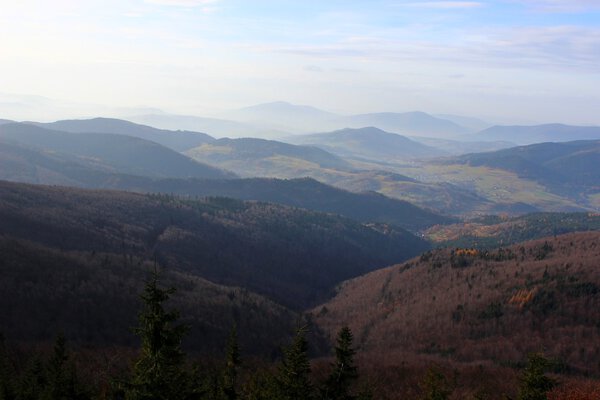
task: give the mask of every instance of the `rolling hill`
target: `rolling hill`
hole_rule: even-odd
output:
[[[241,175],[250,176],[267,176],[271,174],[278,174],[285,169],[294,169],[296,174],[302,174],[303,168],[325,169],[338,169],[347,170],[351,168],[350,164],[338,157],[319,148],[308,146],[299,146],[277,141],[252,138],[229,139],[225,138],[188,150],[185,154],[197,160],[230,169]]]
[[[523,126],[494,126],[486,129],[472,136],[471,139],[476,140],[486,140],[507,141],[516,143],[520,145],[525,145],[544,142],[566,142],[580,140],[600,140],[600,127],[586,126],[574,126],[559,124],[543,124],[545,125]]]
[[[274,138],[285,136],[288,132],[275,129],[257,124],[246,123],[224,119],[182,115],[163,114],[154,114],[138,115],[126,117],[126,119],[140,124],[149,125],[158,128],[172,130],[186,130],[198,132],[205,132],[214,137],[228,137],[232,138],[241,137]]]
[[[153,142],[129,136],[114,134],[100,134],[96,133],[80,134],[63,132],[46,129],[27,124],[6,124],[0,126],[0,142],[34,149],[40,151],[62,155],[74,162],[87,165],[99,170],[121,173],[157,177],[169,177],[186,178],[190,177],[211,178],[232,178],[233,174],[195,161],[177,152]]]
[[[151,192],[198,196],[220,195],[243,199],[276,202],[315,210],[340,214],[366,222],[381,222],[394,224],[413,231],[419,231],[432,225],[448,223],[452,220],[431,212],[416,208],[408,203],[419,204],[447,215],[468,213],[478,210],[482,212],[535,211],[535,208],[517,209],[512,205],[497,205],[485,198],[452,184],[423,183],[399,174],[378,170],[341,170],[325,169],[313,164],[302,171],[294,169],[292,164],[280,160],[278,169],[269,170],[270,174],[294,178],[290,180],[272,179],[259,179],[233,180],[230,184],[218,180],[161,178],[138,176],[116,172],[73,156],[29,148],[15,144],[0,142],[0,179],[18,182],[75,186],[85,188],[117,189],[145,193]],[[339,188],[345,188],[349,191],[334,188],[312,180],[304,182],[302,176],[312,175]],[[257,162],[239,162],[235,171],[246,172]],[[380,195],[365,192],[385,193],[385,197]],[[267,168],[261,171],[267,174]]]
[[[70,342],[86,348],[100,348],[133,347],[138,345],[137,340],[131,333],[131,327],[136,325],[141,302],[138,296],[154,265],[150,258],[123,251],[118,254],[109,250],[72,250],[38,243],[4,234],[0,236],[0,272],[3,278],[0,282],[0,293],[3,299],[0,309],[0,321],[4,337],[13,342],[37,345],[51,341],[61,331]],[[184,323],[188,323],[194,334],[185,340],[184,345],[188,349],[206,354],[221,354],[226,344],[226,339],[234,323],[244,333],[240,343],[248,354],[268,355],[278,343],[284,342],[302,316],[266,298],[239,287],[230,287],[214,284],[191,273],[166,269],[161,272],[161,284],[178,288],[168,306],[180,309]]]
[[[445,139],[411,136],[410,139],[423,144],[437,149],[449,155],[462,155],[470,153],[490,152],[518,146],[514,143],[505,141],[465,141]]]
[[[287,180],[262,178],[240,179],[162,179],[114,173],[95,169],[64,156],[0,142],[0,179],[18,182],[53,185],[67,185],[85,188],[114,189],[147,193],[170,193],[185,196],[223,196],[246,200],[258,200],[342,215],[364,222],[378,222],[392,224],[413,231],[419,231],[433,225],[450,223],[454,220],[417,207],[407,202],[390,198],[376,193],[354,193],[328,186],[313,179],[297,179]]]
[[[600,215],[596,213],[532,213],[517,217],[488,216],[462,223],[443,226],[435,226],[424,232],[426,237],[440,247],[461,247],[483,249],[490,249],[510,245],[528,240],[531,240],[573,232],[592,231],[600,231]]]
[[[94,119],[74,120],[65,120],[48,123],[35,123],[35,125],[50,129],[64,132],[79,133],[105,133],[132,136],[146,140],[155,142],[179,152],[181,152],[215,140],[214,138],[204,133],[185,131],[170,131],[137,124],[124,120],[108,118],[92,118]]]
[[[492,126],[493,124],[475,117],[470,117],[458,115],[448,114],[433,114],[434,117],[449,121],[468,129],[473,132],[478,132],[488,128]]]
[[[112,188],[134,190],[142,192],[159,192],[190,196],[222,196],[245,200],[252,200],[269,202],[321,212],[331,213],[348,217],[361,222],[377,222],[397,226],[414,232],[422,230],[433,225],[442,225],[454,222],[454,218],[443,216],[401,200],[390,198],[375,192],[357,193],[350,192],[327,185],[310,178],[303,178],[287,180],[260,178],[217,180],[165,180],[146,182],[132,179],[128,180],[124,177],[123,184],[119,184],[117,179],[111,180]]]
[[[385,160],[398,161],[404,159],[430,157],[444,155],[442,151],[416,142],[398,134],[386,132],[373,126],[356,129],[345,129],[332,132],[307,135],[300,135],[288,138],[292,143],[317,146],[340,156],[379,161]]]
[[[223,285],[244,287],[289,307],[301,309],[327,297],[335,284],[344,279],[414,256],[428,247],[426,242],[399,228],[375,224],[366,225],[341,217],[272,204],[242,201],[223,198],[211,198],[203,200],[187,200],[165,195],[143,195],[124,192],[92,191],[62,187],[36,186],[3,182],[0,186],[0,235],[31,242],[60,251],[84,253],[100,252],[125,257],[136,257],[148,260],[157,259],[164,268],[185,272]]]
[[[423,136],[445,138],[453,138],[468,133],[469,130],[451,121],[435,117],[429,114],[422,112],[415,112],[397,113],[388,112],[384,113],[376,113],[355,115],[343,118],[344,125],[353,128],[358,128],[368,126],[372,126],[386,131],[404,135]]]
[[[309,132],[321,129],[324,124],[328,125],[333,119],[340,117],[336,114],[321,110],[311,106],[291,104],[283,101],[277,101],[247,107],[232,111],[222,114],[225,118],[246,123],[258,124],[289,132]]]
[[[487,252],[465,249],[442,249],[429,252],[404,264],[377,271],[341,284],[335,298],[312,311],[318,325],[332,336],[343,324],[348,324],[355,334],[356,341],[367,358],[385,361],[389,367],[447,360],[464,365],[519,365],[529,352],[543,350],[547,357],[553,357],[563,372],[598,374],[600,367],[600,341],[597,325],[600,320],[600,271],[597,267],[597,260],[600,255],[600,232],[570,234],[523,243],[510,247]]]
[[[310,106],[292,104],[281,101],[277,101],[243,108],[222,114],[224,118],[245,123],[258,124],[280,130],[295,133],[321,132],[346,128],[361,128],[367,126],[373,126],[383,130],[405,135],[425,136],[447,138],[463,135],[474,131],[448,119],[441,118],[422,112],[406,112],[402,113],[388,112],[351,115],[346,116],[329,112]],[[474,124],[474,120],[462,117],[464,121]]]
[[[550,191],[562,195],[575,198],[583,196],[587,193],[596,194],[600,189],[600,140],[592,141],[578,141],[559,143],[543,143],[507,149],[489,153],[483,153],[464,155],[454,160],[459,163],[464,163],[474,167],[483,166],[514,172],[520,177],[537,182],[547,187]]]

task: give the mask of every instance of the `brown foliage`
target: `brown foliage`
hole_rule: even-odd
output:
[[[566,382],[552,390],[548,395],[548,400],[596,400],[600,399],[600,382],[589,380],[571,380]]]
[[[470,256],[469,265],[459,267],[451,261],[457,254],[448,249],[436,250],[404,264],[380,270],[342,284],[335,298],[314,310],[316,322],[330,334],[346,323],[350,326],[362,351],[376,356],[396,357],[397,364],[405,361],[408,353],[413,358],[429,357],[461,363],[491,362],[497,365],[520,366],[528,353],[544,349],[545,354],[556,361],[556,368],[561,371],[600,373],[600,270],[597,263],[600,258],[600,232],[569,234]]]

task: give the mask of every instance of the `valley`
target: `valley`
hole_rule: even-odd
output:
[[[169,304],[177,309],[192,334],[181,345],[201,360],[223,355],[230,327],[237,326],[245,356],[259,363],[277,363],[277,349],[286,346],[298,325],[307,329],[315,381],[327,368],[328,347],[345,324],[353,331],[358,366],[376,398],[419,397],[421,382],[435,364],[446,380],[453,370],[458,384],[451,389],[457,399],[483,392],[490,398],[516,394],[519,370],[526,364],[527,354],[542,348],[566,383],[560,387],[595,388],[593,379],[577,382],[576,378],[596,376],[596,316],[589,311],[600,292],[595,266],[600,241],[596,199],[600,182],[590,166],[596,164],[597,140],[516,146],[499,140],[484,142],[460,139],[469,129],[448,131],[451,138],[410,137],[372,127],[336,130],[326,133],[285,136],[276,139],[248,138],[217,138],[202,132],[160,129],[117,119],[96,118],[42,123],[8,121],[0,126],[0,243],[2,252],[0,292],[9,299],[0,310],[4,339],[25,349],[47,342],[60,331],[76,349],[89,348],[89,357],[103,357],[111,346],[132,350],[137,342],[129,332],[140,306],[139,294],[153,269],[160,269],[163,283],[178,289]],[[376,115],[356,119],[385,120],[390,124],[414,123],[416,116]],[[387,374],[396,384],[380,381]],[[126,369],[128,355],[119,365]]]
[[[41,1],[2,1],[0,29],[0,400],[600,400],[600,10],[600,0],[350,1],[129,0]]]

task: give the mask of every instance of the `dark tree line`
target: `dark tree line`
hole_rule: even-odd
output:
[[[67,349],[64,336],[58,335],[50,355],[46,358],[36,353],[29,357],[25,366],[18,371],[1,336],[0,339],[0,400],[229,400],[369,400],[374,397],[369,387],[359,389],[359,375],[354,359],[353,334],[347,326],[338,332],[334,349],[334,358],[327,377],[318,382],[312,376],[305,328],[299,328],[292,342],[283,352],[282,360],[276,368],[257,368],[242,382],[238,379],[242,360],[238,343],[238,333],[235,325],[231,331],[224,359],[218,368],[210,369],[191,363],[180,346],[190,327],[178,322],[179,314],[177,310],[165,310],[164,304],[176,289],[159,287],[159,275],[155,271],[146,284],[141,297],[144,305],[138,316],[138,326],[133,330],[141,341],[140,352],[125,375],[111,377],[106,390],[101,390],[78,375],[75,364]],[[543,400],[556,382],[546,376],[547,362],[540,354],[532,354],[523,375],[519,398],[525,400]],[[440,371],[431,368],[423,382],[423,399],[440,400],[449,398],[454,388]]]
[[[0,338],[0,400],[80,400],[102,399],[125,400],[230,400],[242,399],[255,400],[266,399],[283,400],[336,400],[369,399],[368,392],[354,393],[358,376],[353,357],[355,352],[352,346],[353,335],[348,328],[343,328],[339,333],[335,350],[336,358],[331,367],[331,373],[325,382],[313,383],[305,328],[298,329],[293,341],[283,352],[283,357],[278,368],[257,369],[244,383],[238,379],[240,367],[242,363],[236,326],[232,329],[225,354],[225,359],[220,367],[212,370],[190,362],[181,345],[190,327],[178,322],[179,311],[165,309],[164,304],[174,292],[174,288],[160,288],[158,272],[154,272],[146,284],[141,296],[143,307],[138,316],[138,326],[133,330],[142,342],[139,354],[130,367],[129,374],[111,377],[108,390],[100,391],[77,374],[76,367],[67,349],[64,335],[58,335],[52,353],[47,359],[37,353],[30,356],[24,368],[17,368],[2,338]]]

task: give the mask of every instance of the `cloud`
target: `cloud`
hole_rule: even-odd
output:
[[[400,4],[403,6],[419,8],[442,9],[454,9],[475,8],[483,6],[483,2],[469,1],[424,1],[422,2],[415,2]]]
[[[594,10],[600,10],[600,2],[597,0],[531,0],[526,2],[526,6],[540,11],[549,12],[562,12],[569,13],[582,12]],[[516,3],[523,4],[523,2],[515,0],[510,0],[511,2]]]
[[[421,40],[398,40],[389,35],[339,41],[335,43],[298,46],[281,46],[263,45],[249,48],[254,51],[289,54],[314,59],[351,59],[390,62],[399,62],[406,61],[455,63],[461,65],[476,65],[488,67],[558,70],[600,73],[600,28],[569,26],[557,26],[555,27],[536,27],[487,30],[461,37],[449,43]]]
[[[143,0],[147,3],[169,6],[186,7],[196,7],[207,6],[215,3],[220,0]]]

